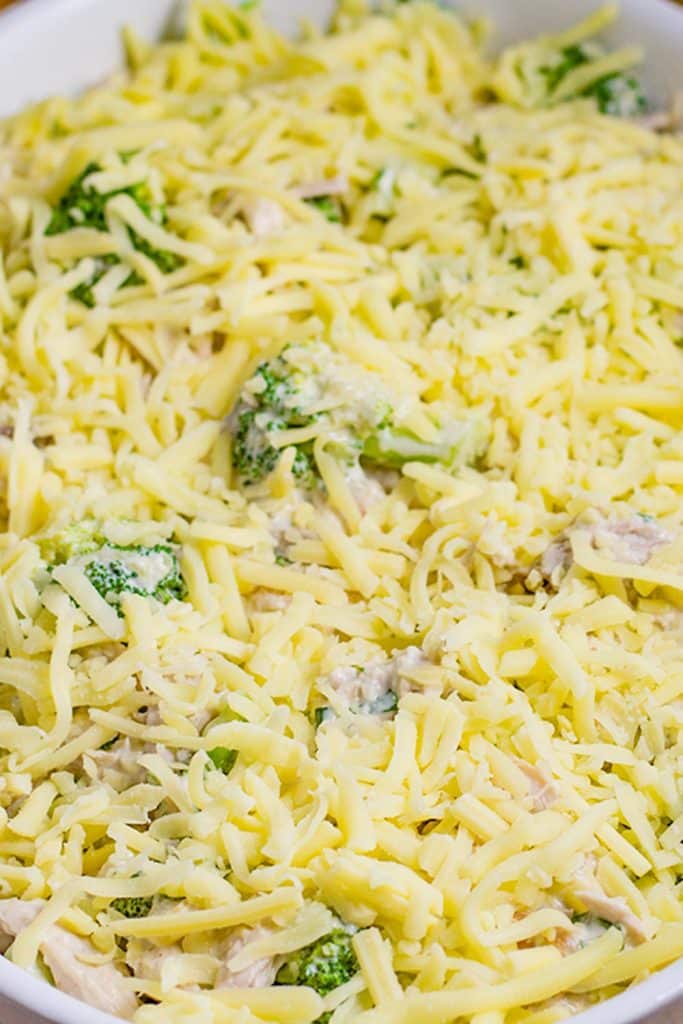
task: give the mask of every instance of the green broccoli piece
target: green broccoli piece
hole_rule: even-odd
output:
[[[106,229],[104,215],[104,197],[84,184],[86,178],[102,169],[96,164],[90,162],[83,171],[68,187],[59,200],[45,231],[46,235],[51,236],[59,234],[78,226],[96,226],[99,230]]]
[[[70,291],[70,296],[90,308],[94,308],[96,304],[93,289],[111,267],[119,264],[118,258],[113,254],[106,254],[95,259],[95,270],[89,279],[83,282]]]
[[[237,759],[238,753],[236,750],[221,746],[219,746],[207,751],[207,755],[213,764],[214,768],[227,775],[232,769]]]
[[[314,709],[312,713],[312,723],[317,730],[323,723],[332,719],[335,717],[334,713],[329,706],[325,705],[326,706],[319,706]]]
[[[438,463],[450,468],[456,465],[473,463],[482,454],[485,447],[486,435],[482,424],[477,421],[453,422],[440,430],[439,438],[432,442],[422,441],[407,431],[382,423],[373,431],[367,433],[362,442],[362,455],[371,463],[383,467],[399,469],[409,462],[415,461],[430,464]]]
[[[95,558],[88,555],[82,556],[77,560],[82,564],[86,576],[101,596],[122,614],[120,609],[121,595],[127,593],[153,598],[165,605],[173,599],[182,600],[186,595],[186,587],[181,574],[177,555],[170,545],[158,544],[151,547],[136,545],[128,546],[106,545],[94,552]]]
[[[594,98],[601,113],[626,118],[638,116],[646,110],[647,102],[637,77],[618,72],[600,77],[580,92],[580,96]],[[559,53],[558,62],[540,69],[546,78],[549,93],[552,94],[567,75],[577,67],[595,60],[596,52],[585,46],[574,45],[565,48]]]
[[[298,384],[290,366],[280,357],[260,365],[246,388],[232,418],[234,425],[233,464],[245,484],[253,484],[266,477],[277,465],[281,452],[270,443],[268,434],[309,425],[315,417],[304,412],[299,405]],[[294,474],[302,483],[311,482],[314,474],[313,466],[312,445],[298,445],[293,468]]]
[[[94,520],[86,519],[79,523],[70,525],[62,531],[42,539],[39,543],[42,558],[53,566],[63,564],[74,558],[97,551],[105,542]]]
[[[99,750],[103,751],[107,751],[113,748],[115,744],[119,741],[120,737],[120,733],[117,733],[109,740],[100,745]]]
[[[238,751],[222,746],[217,747],[207,750],[207,754],[214,768],[228,775],[233,768],[238,756]],[[243,717],[236,712],[229,706],[225,706],[214,718],[209,721],[202,731],[203,736],[209,735],[214,727],[223,723],[238,721],[244,721]]]
[[[637,78],[619,73],[615,73],[599,79],[584,90],[583,95],[594,98],[601,112],[611,116],[626,118],[636,117],[643,114],[647,108],[647,101]]]
[[[105,193],[100,193],[91,185],[86,184],[88,177],[102,169],[97,163],[90,163],[76,180],[72,182],[57,203],[45,232],[49,236],[60,234],[78,227],[87,227],[100,231],[107,231],[106,207],[109,200],[117,195],[128,194],[147,218],[162,225],[167,221],[164,207],[154,207],[147,184],[140,182]],[[135,249],[153,261],[164,274],[171,273],[184,264],[183,259],[170,251],[157,249],[130,227],[127,232]],[[90,308],[95,307],[94,287],[110,267],[120,264],[119,258],[112,253],[97,258],[95,271],[88,281],[83,282],[71,291],[70,296]],[[143,283],[141,277],[133,270],[123,282],[121,288]]]
[[[80,176],[71,183],[58,201],[45,232],[49,236],[60,234],[78,227],[87,227],[101,231],[107,231],[106,205],[115,195],[128,194],[148,218],[155,220],[155,213],[148,188],[144,183],[137,183],[106,193],[98,192],[93,186],[86,183],[90,176],[103,170],[97,163],[89,163]]]
[[[334,438],[338,454],[351,466],[362,460],[379,467],[400,468],[410,461],[438,463],[450,468],[475,461],[484,451],[487,431],[478,420],[457,421],[442,426],[434,442],[424,442],[409,431],[394,424],[394,412],[389,400],[381,397],[382,382],[373,390],[365,373],[355,370],[323,345],[307,347],[306,356],[310,369],[297,368],[295,350],[287,349],[274,360],[260,365],[254,375],[245,385],[229,422],[233,431],[233,465],[244,484],[253,484],[265,478],[277,465],[282,449],[272,443],[279,432],[308,426],[316,420]],[[312,489],[317,484],[317,473],[311,440],[297,444],[293,471],[301,486]]]
[[[399,700],[398,696],[392,689],[371,701],[362,701],[349,707],[349,711],[353,714],[362,715],[394,715],[398,708]],[[317,730],[324,722],[336,719],[336,713],[327,705],[316,707],[311,714],[312,723]]]
[[[342,215],[342,207],[340,201],[334,196],[325,195],[325,196],[312,197],[305,199],[308,204],[318,209],[329,222],[336,223],[341,223],[343,218]]]
[[[557,61],[540,69],[546,79],[548,90],[551,93],[555,91],[563,79],[573,70],[591,60],[591,54],[586,48],[580,45],[574,45],[563,48],[559,53]]]
[[[352,934],[343,928],[337,928],[320,939],[294,954],[280,969],[277,974],[275,984],[280,985],[305,985],[312,988],[322,997],[349,980],[360,970],[352,944]]]
[[[140,252],[152,261],[163,274],[170,274],[185,264],[183,258],[169,250],[157,249],[149,242],[129,227],[129,235],[136,250]],[[124,282],[124,286],[141,283],[140,276],[134,273]]]
[[[398,696],[392,689],[381,696],[370,702],[362,704],[358,709],[359,713],[363,713],[372,715],[391,714],[395,713],[398,708]]]
[[[169,544],[121,546],[109,543],[94,520],[86,520],[40,541],[41,555],[51,568],[64,564],[74,564],[82,568],[86,576],[101,596],[121,614],[120,604],[122,594],[130,593],[153,598],[165,605],[173,599],[182,600],[188,594],[175,548]]]
[[[153,897],[120,897],[112,900],[109,907],[127,918],[141,918],[147,916],[152,909],[153,901]]]

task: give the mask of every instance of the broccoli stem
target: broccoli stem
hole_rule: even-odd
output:
[[[480,424],[473,422],[455,422],[441,430],[440,437],[434,442],[426,442],[407,431],[392,427],[386,427],[368,435],[363,442],[362,454],[368,461],[381,466],[399,469],[411,461],[432,464],[441,464],[449,468],[476,460],[483,452],[484,444],[484,435]]]

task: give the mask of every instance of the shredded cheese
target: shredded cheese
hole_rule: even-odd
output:
[[[307,26],[297,41],[282,39],[252,7],[194,0],[184,37],[151,46],[126,31],[127,68],[76,100],[53,98],[0,124],[0,465],[2,469],[0,557],[0,940],[17,966],[50,971],[57,986],[138,1024],[346,1024],[548,1024],[601,1001],[682,955],[683,621],[683,143],[632,119],[601,114],[595,97],[640,58],[633,46],[609,53],[590,41],[617,13],[608,6],[577,26],[486,58],[482,28],[427,0],[381,6],[342,0],[329,33]],[[294,349],[304,354],[307,414],[282,428],[266,416],[273,461],[265,480],[245,483],[236,456],[240,401],[264,397],[257,368]],[[363,448],[360,421],[385,394],[397,402],[381,429],[401,425],[414,447],[380,469]],[[477,425],[466,465],[421,456],[445,425]],[[291,974],[321,943],[326,960],[319,975]],[[356,450],[333,416],[355,402]],[[319,386],[323,372],[333,376],[333,399]],[[299,473],[303,451],[315,482]]]

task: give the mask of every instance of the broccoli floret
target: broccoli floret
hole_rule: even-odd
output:
[[[216,769],[227,775],[233,768],[238,755],[237,751],[223,746],[219,746],[207,751],[207,755]]]
[[[98,164],[92,163],[69,186],[58,202],[45,232],[49,236],[60,234],[78,227],[87,227],[100,231],[107,231],[106,207],[109,200],[115,196],[123,194],[129,195],[147,218],[156,223],[164,225],[166,218],[165,210],[161,207],[154,207],[147,184],[140,182],[105,193],[98,192],[93,186],[86,183],[90,175],[100,172],[102,168]],[[151,259],[164,274],[171,273],[184,264],[183,259],[171,251],[157,249],[130,227],[127,232],[135,249]],[[119,258],[112,253],[97,258],[95,271],[88,281],[83,282],[70,292],[71,297],[91,308],[95,306],[94,287],[110,267],[120,264]],[[140,276],[133,270],[122,283],[122,288],[142,283]]]
[[[339,200],[333,196],[326,195],[324,196],[312,197],[305,200],[308,204],[318,209],[329,222],[338,223],[342,223],[342,208]]]
[[[634,76],[628,76],[620,73],[616,73],[602,77],[588,87],[582,94],[594,98],[600,111],[611,116],[626,118],[636,117],[644,113],[647,108],[647,102],[639,82]]]
[[[435,440],[427,443],[396,423],[391,396],[383,397],[384,384],[344,360],[321,344],[286,350],[271,362],[262,364],[244,387],[238,404],[230,419],[234,434],[233,464],[243,483],[250,484],[260,481],[276,468],[282,449],[276,445],[277,434],[319,422],[322,430],[332,439],[338,455],[351,467],[360,459],[379,467],[400,468],[410,461],[438,463],[450,469],[479,457],[485,445],[486,432],[479,420],[456,421],[441,427]],[[318,480],[312,440],[302,439],[295,447],[293,473],[302,487],[313,488]]]
[[[137,183],[106,193],[98,192],[93,186],[86,183],[90,176],[103,170],[98,164],[90,163],[79,176],[69,186],[58,202],[45,232],[49,236],[57,235],[78,227],[87,227],[101,231],[107,231],[106,205],[115,195],[128,194],[148,218],[155,219],[155,214],[149,190],[144,183]]]
[[[554,92],[565,77],[577,67],[590,61],[591,56],[585,47],[578,45],[571,45],[561,50],[555,63],[545,66],[540,69],[546,79],[549,92]]]
[[[70,291],[70,296],[90,308],[94,308],[96,304],[93,289],[111,267],[119,264],[118,258],[112,254],[106,254],[106,255],[96,258],[95,263],[96,269],[88,280],[83,282]]]
[[[277,974],[275,984],[282,985],[305,985],[312,988],[319,994],[323,996],[350,980],[359,970],[357,959],[352,946],[352,934],[342,928],[338,928],[293,955],[280,969]]]
[[[120,897],[111,901],[110,908],[116,911],[127,918],[141,918],[147,916],[152,909],[153,901],[153,897]]]
[[[128,546],[106,545],[94,552],[95,557],[82,556],[77,560],[82,564],[86,576],[101,596],[120,612],[121,595],[127,593],[153,598],[165,605],[173,599],[182,600],[186,594],[186,587],[180,571],[177,555],[170,545],[158,544],[152,547],[137,545]]]
[[[309,425],[315,417],[302,411],[299,404],[298,385],[291,366],[280,356],[275,359],[261,364],[243,392],[243,396],[233,415],[235,426],[233,450],[233,464],[245,484],[257,482],[267,476],[277,465],[281,452],[270,443],[268,434]],[[292,472],[303,482],[310,481],[313,474],[312,445],[298,445]]]
[[[173,599],[182,600],[186,595],[187,589],[181,573],[178,557],[175,548],[168,544],[123,546],[109,543],[93,519],[72,525],[60,533],[44,539],[40,545],[42,558],[52,567],[68,563],[79,566],[100,595],[121,614],[120,604],[123,593],[130,593],[153,598],[165,605]]]
[[[44,538],[39,544],[42,558],[53,566],[63,564],[74,558],[97,551],[105,542],[99,531],[97,523],[93,520],[86,519],[79,523],[71,525],[60,532]]]
[[[599,78],[581,91],[580,96],[594,98],[601,112],[612,116],[628,118],[642,114],[647,109],[647,102],[639,82],[634,76],[616,72]],[[549,93],[552,94],[567,75],[577,67],[588,63],[596,57],[596,52],[585,46],[573,45],[560,50],[558,62],[540,69],[546,78]]]
[[[136,232],[129,228],[129,235],[136,250],[140,252],[152,261],[162,273],[169,274],[183,266],[184,262],[182,257],[168,250],[156,249],[151,243]],[[140,276],[134,273],[123,283],[127,285],[141,283]]]

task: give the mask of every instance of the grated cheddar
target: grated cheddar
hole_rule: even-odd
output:
[[[672,131],[655,131],[636,78],[637,47],[607,52],[598,36],[617,14],[611,5],[569,30],[485,56],[486,27],[425,0],[379,5],[343,0],[328,32],[304,25],[296,42],[280,37],[253,6],[193,0],[182,33],[153,46],[125,30],[126,69],[75,100],[54,97],[0,124],[0,509],[0,949],[12,962],[100,1009],[138,1024],[553,1024],[606,999],[683,955],[683,359],[683,143]]]

